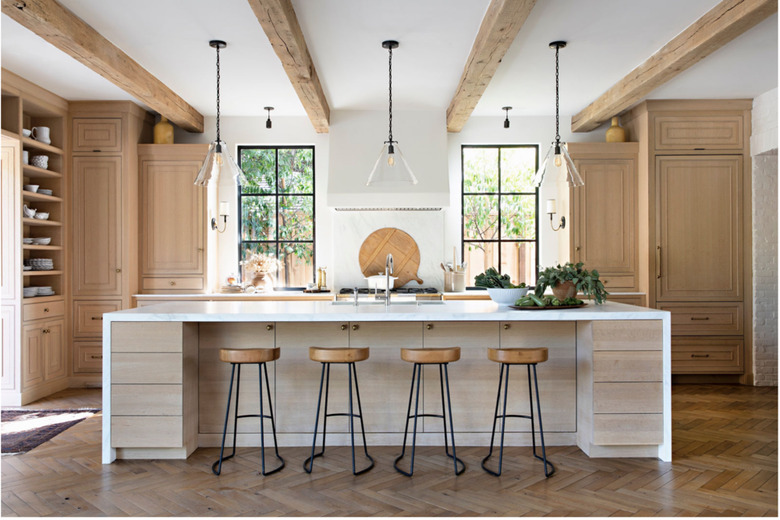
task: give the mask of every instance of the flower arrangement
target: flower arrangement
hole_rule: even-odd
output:
[[[268,256],[263,254],[257,253],[250,254],[250,250],[247,250],[248,257],[244,262],[244,264],[246,271],[251,272],[267,274],[276,272],[280,266],[280,262],[274,257]]]

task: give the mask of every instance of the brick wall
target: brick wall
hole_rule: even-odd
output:
[[[753,285],[753,362],[754,382],[755,386],[778,386],[778,380],[778,216],[778,163],[777,88],[754,99],[752,115],[753,126],[751,140],[752,161]]]

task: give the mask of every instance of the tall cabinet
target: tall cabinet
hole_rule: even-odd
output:
[[[7,405],[22,405],[63,389],[69,385],[69,373],[67,333],[68,299],[68,243],[66,239],[69,225],[66,207],[69,202],[67,162],[64,158],[68,143],[66,127],[68,102],[8,71],[2,70],[2,182],[0,186],[2,229],[2,267],[0,271],[2,279],[2,402]]]
[[[739,379],[743,383],[752,383],[750,328],[744,325],[752,321],[751,266],[751,187],[749,142],[751,100],[708,100],[662,101],[645,101],[623,117],[624,123],[634,139],[640,142],[638,175],[640,228],[646,229],[647,239],[640,241],[640,263],[647,264],[647,274],[639,281],[646,289],[650,306],[672,312],[672,373],[683,375],[719,375],[723,381]]]
[[[571,190],[570,256],[573,262],[583,262],[587,269],[597,269],[610,296],[609,300],[641,305],[645,305],[645,294],[639,291],[638,244],[638,196],[637,169],[639,142],[621,143],[568,143],[568,149],[585,183],[583,187]]]
[[[142,145],[138,147],[141,194],[141,287],[144,293],[202,293],[206,291],[207,241],[206,231],[210,228],[207,218],[207,190],[194,185],[194,181],[206,155],[208,148],[206,144]]]
[[[72,102],[70,106],[69,123],[72,136],[70,155],[74,201],[72,208],[72,294],[73,298],[72,329],[73,387],[100,383],[102,369],[102,314],[132,307],[132,294],[138,293],[139,221],[139,204],[137,150],[139,143],[150,142],[153,122],[152,115],[131,102]]]

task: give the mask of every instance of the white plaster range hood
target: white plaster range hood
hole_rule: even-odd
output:
[[[445,111],[393,111],[393,138],[398,141],[406,159],[418,180],[417,185],[391,186],[366,186],[366,182],[388,134],[388,112],[339,110],[331,112],[329,135],[329,174],[327,198],[327,206],[338,209],[380,209],[441,208],[449,206],[449,191],[446,120]]]

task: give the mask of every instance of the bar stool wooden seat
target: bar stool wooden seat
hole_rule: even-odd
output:
[[[534,457],[544,462],[545,477],[550,477],[555,471],[555,467],[546,457],[543,428],[536,367],[538,363],[542,363],[548,360],[548,348],[542,347],[538,348],[513,348],[501,349],[489,348],[487,355],[489,360],[500,363],[500,370],[497,397],[489,453],[482,461],[482,468],[487,472],[495,476],[500,476],[502,471],[503,454],[506,418],[523,418],[530,419],[533,453]],[[510,365],[523,365],[527,366],[527,372],[530,412],[530,415],[508,415],[507,410],[509,375],[509,369]],[[485,465],[493,453],[496,423],[500,417],[502,421],[498,468],[496,472],[490,469]],[[536,404],[542,453],[542,457],[538,455],[536,449],[533,393],[531,382],[531,368],[533,368],[533,386],[536,396]],[[498,413],[502,395],[502,381],[504,386],[503,393],[503,406],[501,414]]]
[[[322,370],[313,438],[311,456],[304,461],[303,468],[308,474],[312,471],[314,458],[323,456],[325,449],[327,426],[327,417],[344,416],[349,417],[350,433],[352,452],[352,470],[354,475],[362,474],[374,467],[374,459],[368,454],[362,408],[360,400],[359,388],[355,363],[369,359],[369,348],[332,348],[310,347],[309,352],[310,359],[322,363]],[[330,365],[335,364],[347,364],[349,373],[349,409],[348,413],[328,413],[329,384],[330,380]],[[360,419],[360,423],[365,457],[370,461],[370,465],[356,472],[354,428],[354,421],[356,417]],[[320,452],[315,453],[319,420],[323,394],[323,385],[325,389],[325,399],[323,419],[322,444]],[[354,394],[357,401],[358,413],[354,414],[353,399],[353,379],[355,389]]]
[[[242,418],[260,418],[261,464],[261,474],[268,475],[275,473],[285,467],[285,460],[279,455],[267,368],[266,363],[276,361],[280,356],[280,348],[237,349],[220,349],[219,355],[220,361],[232,364],[230,383],[219,459],[212,466],[213,474],[220,475],[223,461],[230,459],[236,454],[237,421]],[[260,414],[238,415],[241,368],[243,364],[258,364]],[[264,419],[270,419],[273,435],[275,455],[280,462],[279,466],[272,470],[266,472]],[[236,392],[233,431],[233,450],[229,456],[224,457],[224,448],[231,401],[234,376],[236,380]],[[263,399],[263,378],[265,382],[269,412],[265,415]]]
[[[413,476],[418,417],[429,417],[442,418],[444,429],[445,454],[453,460],[455,476],[459,475],[465,471],[465,463],[456,456],[456,452],[450,393],[449,389],[448,364],[460,360],[460,347],[451,347],[447,348],[433,348],[421,349],[401,348],[401,359],[414,364],[405,428],[402,452],[394,461],[394,467],[400,473],[409,477]],[[439,368],[439,373],[442,407],[442,414],[419,414],[420,389],[422,385],[422,366],[427,364],[437,364]],[[414,420],[410,468],[408,472],[398,467],[398,463],[405,455],[409,422],[413,418]],[[447,419],[448,415],[452,448],[452,454],[450,454],[447,436]],[[413,396],[415,401],[414,415],[410,414]],[[446,403],[445,407],[445,385],[446,387]]]

